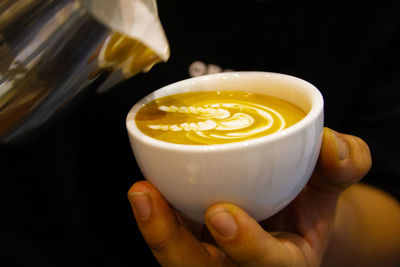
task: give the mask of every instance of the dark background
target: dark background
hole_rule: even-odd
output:
[[[139,74],[102,95],[87,95],[77,103],[71,111],[35,140],[19,145],[1,145],[0,150],[0,266],[158,266],[137,229],[126,195],[130,186],[142,177],[132,154],[125,127],[125,118],[132,105],[147,94],[167,84],[189,77],[188,68],[194,60],[217,65],[224,69],[271,71],[294,75],[309,81],[320,89],[325,98],[326,126],[361,137],[369,144],[373,158],[373,168],[363,181],[383,189],[399,199],[400,193],[399,179],[400,165],[398,152],[400,148],[396,126],[400,121],[399,89],[400,85],[400,20],[398,15],[399,5],[397,1],[367,1],[359,5],[353,1],[310,1],[260,0],[224,1],[212,0],[197,1],[159,0],[159,14],[171,45],[171,57],[168,62],[156,65],[149,73]]]

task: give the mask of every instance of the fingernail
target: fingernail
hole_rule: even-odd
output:
[[[131,192],[129,196],[134,210],[137,216],[141,221],[145,221],[146,220],[150,217],[151,213],[151,202],[149,197],[147,193],[141,192]]]
[[[346,142],[340,137],[339,133],[335,132],[336,131],[331,130],[331,134],[334,140],[336,147],[338,155],[339,160],[343,160],[347,158],[348,154],[348,146]]]
[[[209,224],[213,227],[218,234],[226,238],[233,237],[237,231],[238,228],[233,216],[227,211],[225,210],[219,210],[221,211],[216,211],[211,217],[209,220]]]

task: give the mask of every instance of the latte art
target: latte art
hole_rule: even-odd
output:
[[[169,142],[183,144],[221,144],[251,139],[278,132],[300,120],[305,114],[302,110],[290,103],[270,96],[229,91],[216,91],[214,92],[194,92],[164,97],[151,102],[143,107],[138,113],[135,120],[137,125],[142,132],[154,138]]]
[[[166,131],[187,131],[187,137],[194,141],[201,142],[205,142],[204,138],[216,141],[215,139],[236,139],[249,138],[254,135],[269,130],[275,124],[279,124],[279,127],[275,127],[275,131],[279,131],[285,128],[285,119],[277,112],[264,106],[244,102],[242,103],[222,103],[208,104],[201,107],[192,107],[160,106],[159,109],[166,112],[174,112],[195,115],[196,119],[205,120],[198,122],[184,122],[180,124],[169,124],[149,125],[148,128]],[[263,122],[256,125],[255,121],[259,121]]]

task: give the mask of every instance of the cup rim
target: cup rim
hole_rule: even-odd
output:
[[[279,139],[290,136],[303,129],[318,118],[323,111],[324,103],[322,95],[318,89],[312,84],[300,78],[290,75],[273,72],[251,71],[236,71],[234,72],[228,72],[203,75],[178,81],[157,89],[140,100],[130,109],[126,118],[126,125],[129,136],[134,139],[139,140],[147,145],[164,149],[179,151],[192,152],[223,151],[239,149],[246,147],[256,146],[267,143],[272,143]],[[135,116],[138,110],[145,104],[153,100],[163,96],[170,95],[183,92],[175,92],[164,95],[163,91],[173,91],[175,87],[178,87],[188,83],[193,84],[199,81],[206,81],[214,79],[225,79],[230,78],[239,78],[242,76],[256,76],[261,79],[262,76],[288,79],[300,83],[311,95],[310,99],[312,104],[311,108],[304,118],[293,125],[278,132],[252,139],[222,144],[209,144],[201,145],[181,144],[171,143],[153,138],[140,131],[135,122]]]

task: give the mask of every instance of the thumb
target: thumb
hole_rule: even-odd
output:
[[[280,234],[276,236],[284,236],[285,239],[276,238],[271,234],[267,232],[251,217],[244,211],[238,207],[232,204],[215,204],[208,209],[205,215],[205,222],[209,231],[218,245],[234,262],[240,266],[290,266],[296,263],[296,266],[301,266],[300,262],[305,262],[304,257],[299,248],[307,244],[298,244],[303,242],[301,238],[293,234]]]

